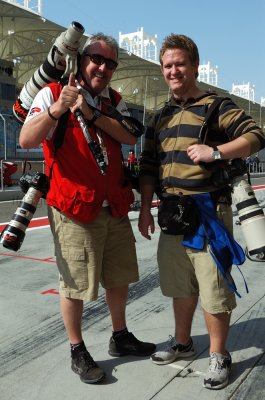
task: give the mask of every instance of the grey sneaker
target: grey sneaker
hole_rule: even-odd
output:
[[[80,380],[85,383],[91,384],[92,383],[96,383],[102,380],[105,376],[105,375],[104,371],[100,368],[98,366],[91,356],[89,352],[86,350],[82,350],[84,351],[80,351],[76,357],[72,357],[72,360],[71,369],[80,376]]]
[[[227,351],[227,355],[225,356],[219,353],[210,353],[210,358],[209,367],[205,375],[203,387],[210,389],[220,389],[228,385],[228,376],[231,371],[232,361],[231,356]]]
[[[190,339],[189,343],[185,346],[177,343],[175,339],[175,337],[169,336],[169,338],[168,342],[167,342],[164,350],[158,351],[152,354],[150,358],[155,364],[162,365],[168,364],[173,362],[178,358],[184,358],[192,356],[196,353],[193,346],[193,342],[191,338]]]

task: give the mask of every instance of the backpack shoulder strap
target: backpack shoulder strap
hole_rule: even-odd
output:
[[[231,99],[227,97],[223,97],[217,96],[211,104],[208,109],[205,118],[204,123],[206,124],[208,123],[209,125],[209,122],[213,117],[216,110],[217,109],[218,109],[222,102],[227,99]]]
[[[210,105],[206,113],[205,118],[200,130],[199,137],[199,143],[204,144],[202,143],[206,143],[207,135],[209,127],[213,120],[216,116],[216,111],[224,100],[230,100],[230,98],[229,97],[225,97],[217,96],[214,100]]]
[[[70,112],[69,108],[59,119],[58,124],[54,133],[55,136],[54,137],[53,143],[54,147],[54,158],[57,151],[62,145],[63,143],[66,130],[67,122]],[[67,84],[68,80],[68,78],[66,79],[61,79],[60,83],[64,86]]]
[[[52,162],[50,169],[49,177],[49,181],[50,181],[52,177],[52,173],[56,155],[57,151],[62,145],[64,140],[68,118],[70,113],[70,109],[69,109],[58,119],[58,124],[55,130],[54,135],[53,143],[54,147],[54,154]],[[66,84],[66,80],[65,82],[61,81],[61,82],[63,86]]]
[[[110,88],[109,86],[109,94],[110,100],[112,105],[116,108],[117,104],[117,101],[115,96],[114,91],[111,86]]]
[[[54,154],[56,154],[57,150],[62,146],[64,139],[65,136],[67,123],[70,112],[69,108],[60,118],[58,122],[58,124],[55,133],[54,142],[53,140],[54,148]]]

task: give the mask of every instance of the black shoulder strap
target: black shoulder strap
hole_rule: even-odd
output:
[[[56,153],[58,149],[62,146],[63,143],[66,130],[67,122],[70,112],[69,108],[60,118],[57,126],[53,143],[54,145],[54,153]]]
[[[116,109],[117,103],[116,98],[114,92],[114,91],[110,86],[109,88],[109,95],[111,102],[111,103]]]
[[[216,116],[216,111],[220,106],[223,101],[231,98],[227,97],[223,97],[217,96],[213,102],[210,105],[205,116],[205,118],[200,130],[199,137],[199,143],[204,144],[202,143],[206,143],[207,135],[209,127],[213,120]]]
[[[54,133],[54,138],[53,142],[54,148],[54,154],[52,162],[50,169],[49,178],[50,181],[52,177],[52,173],[56,155],[57,151],[62,145],[64,140],[68,118],[70,113],[70,109],[69,109],[59,118],[57,126]],[[61,81],[63,87],[66,83],[66,81]]]
[[[57,151],[62,145],[63,143],[66,130],[67,122],[70,112],[69,108],[60,118],[57,125],[56,129],[54,133],[55,134],[53,143],[54,145],[54,158]],[[60,82],[64,87],[66,85],[68,81],[68,76],[66,80],[66,78],[60,80]]]

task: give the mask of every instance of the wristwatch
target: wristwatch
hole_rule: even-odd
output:
[[[99,110],[95,109],[93,115],[92,119],[88,122],[91,124],[93,124],[98,118],[102,116],[102,114]]]
[[[221,160],[222,158],[221,152],[219,150],[215,145],[213,148],[212,156],[213,160]]]

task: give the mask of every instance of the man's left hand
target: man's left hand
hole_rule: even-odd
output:
[[[187,153],[190,158],[195,164],[199,164],[200,162],[204,162],[209,163],[214,161],[212,156],[213,150],[213,148],[207,145],[203,144],[196,144],[188,147],[187,152]]]

